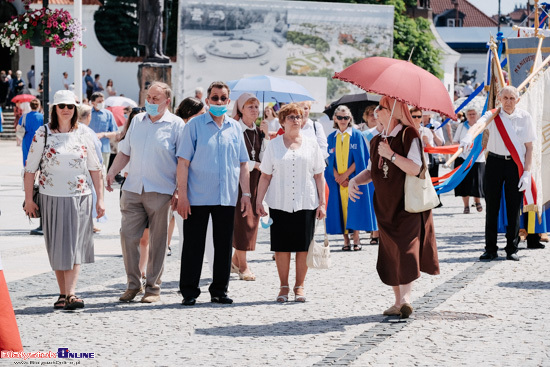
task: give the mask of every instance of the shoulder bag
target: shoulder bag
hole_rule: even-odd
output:
[[[39,196],[39,184],[35,182],[33,188],[33,199],[34,203],[39,207],[35,213],[35,218],[40,218],[41,214],[40,215]],[[48,131],[46,125],[44,125],[45,129],[44,147],[40,161],[39,165],[39,169],[38,172],[42,171],[41,165],[42,167],[42,161],[47,141]],[[23,208],[25,205],[25,200],[23,203]]]
[[[410,213],[418,213],[430,210],[439,205],[439,199],[431,181],[431,179],[425,161],[422,147],[423,145],[421,139],[419,143],[422,165],[421,170],[418,176],[406,175],[404,187],[404,197],[405,210]],[[402,140],[404,145],[405,130],[403,131]]]
[[[26,115],[28,114],[24,114],[22,117],[22,124],[17,126],[15,134],[17,139],[22,140],[26,132]]]

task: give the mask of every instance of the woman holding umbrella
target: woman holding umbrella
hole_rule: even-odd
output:
[[[394,304],[384,312],[384,315],[396,315],[407,319],[413,311],[410,300],[413,281],[419,277],[421,271],[434,275],[439,273],[439,267],[432,214],[431,210],[419,213],[410,213],[404,210],[404,186],[406,174],[419,175],[422,164],[419,137],[416,129],[408,126],[415,126],[406,104],[386,96],[381,99],[377,112],[377,117],[384,127],[384,132],[371,140],[371,157],[368,167],[349,182],[349,195],[352,200],[358,200],[361,194],[359,186],[373,181],[375,189],[374,206],[380,233],[380,241],[377,266],[377,270],[382,282],[392,287],[395,295]]]

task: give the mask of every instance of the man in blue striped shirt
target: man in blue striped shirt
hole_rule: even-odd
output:
[[[184,218],[184,240],[182,252],[180,279],[180,288],[183,298],[182,305],[193,306],[201,292],[199,285],[205,246],[205,239],[210,214],[213,224],[214,258],[213,281],[209,288],[212,303],[232,304],[233,300],[226,296],[230,273],[234,216],[238,193],[239,182],[242,190],[241,209],[243,217],[251,213],[248,161],[249,159],[242,132],[238,122],[226,116],[229,99],[229,88],[224,82],[213,82],[208,89],[206,101],[210,111],[193,119],[185,127],[182,142],[177,150],[178,162],[177,174],[178,188],[178,213]]]

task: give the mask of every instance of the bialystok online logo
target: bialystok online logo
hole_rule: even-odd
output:
[[[26,359],[52,359],[56,358],[65,359],[95,359],[95,353],[91,352],[72,352],[67,348],[58,348],[57,353],[52,351],[44,352],[21,352],[5,351],[1,351],[0,358]]]

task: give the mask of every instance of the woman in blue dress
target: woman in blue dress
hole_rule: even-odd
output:
[[[341,105],[334,111],[334,126],[337,130],[330,134],[328,138],[328,164],[325,170],[325,176],[329,191],[327,210],[326,227],[328,234],[343,234],[344,240],[343,252],[352,250],[348,233],[353,230],[353,250],[358,251],[362,249],[359,239],[359,230],[372,231],[374,219],[371,215],[368,195],[354,202],[349,199],[347,186],[350,179],[366,168],[368,157],[366,143],[360,131],[352,127],[353,119],[351,112],[348,107]]]

